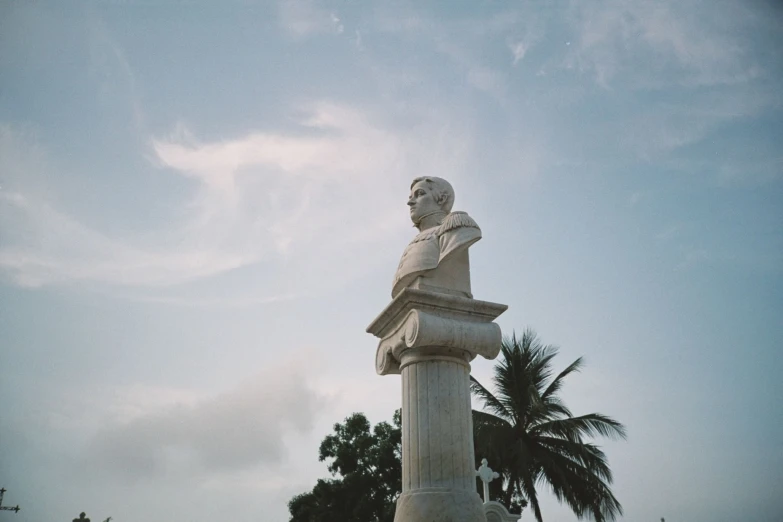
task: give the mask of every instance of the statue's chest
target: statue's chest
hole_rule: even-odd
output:
[[[398,271],[407,272],[410,270],[403,270],[404,266],[412,271],[426,267],[427,269],[432,268],[432,262],[436,267],[440,251],[437,234],[433,231],[428,231],[418,235],[404,250],[398,266]]]

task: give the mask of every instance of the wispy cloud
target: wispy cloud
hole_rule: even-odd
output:
[[[446,56],[463,71],[467,83],[474,88],[495,98],[501,102],[505,99],[508,88],[507,78],[505,73],[486,64],[476,57],[473,50],[458,38],[449,34],[445,34],[436,38],[436,49]]]
[[[356,176],[366,171],[376,162],[387,163],[398,151],[399,144],[396,137],[369,124],[360,113],[336,105],[320,104],[300,123],[304,128],[315,131],[311,134],[285,135],[277,133],[254,133],[242,138],[212,143],[184,142],[180,140],[153,140],[153,146],[160,163],[187,176],[200,178],[208,187],[229,191],[236,187],[236,178],[239,171],[248,167],[273,167],[286,174],[323,179]]]
[[[675,223],[665,228],[659,232],[655,235],[656,239],[660,241],[668,241],[675,238],[682,233],[683,227],[683,223]]]
[[[328,10],[315,0],[281,0],[278,7],[279,22],[284,30],[296,38],[305,38],[319,34],[342,34],[345,28],[339,16],[333,11]]]
[[[715,9],[711,3],[703,3],[699,6],[677,2],[632,2],[613,1],[598,3],[573,2],[570,11],[570,21],[576,36],[576,45],[571,46],[565,65],[579,68],[594,75],[599,84],[609,86],[621,74],[622,80],[647,86],[732,84],[746,82],[763,74],[763,67],[754,59],[747,38],[753,34],[746,29],[753,24],[768,24],[773,22],[759,19],[757,13],[741,3],[722,3],[723,9]],[[646,67],[637,67],[640,62],[646,63]],[[711,16],[703,16],[704,12],[709,12]]]
[[[0,269],[20,286],[35,287],[50,283],[69,281],[89,281],[119,284],[135,284],[150,285],[173,284],[235,268],[251,260],[241,255],[207,249],[201,250],[158,250],[132,245],[126,242],[115,240],[58,211],[45,202],[3,189],[0,193],[0,214],[3,222],[0,227],[5,240],[0,247]]]
[[[527,6],[518,13],[510,27],[505,28],[505,31],[509,33],[506,39],[507,48],[511,51],[513,59],[512,65],[515,66],[524,59],[528,52],[541,42],[546,34],[546,22],[542,15]]]
[[[687,170],[702,173],[709,171],[721,178],[727,167],[727,158],[714,156],[704,157],[697,162],[681,158],[676,155],[690,146],[704,142],[733,122],[758,116],[783,105],[783,94],[772,86],[761,85],[757,87],[736,90],[732,87],[716,89],[709,92],[681,93],[662,99],[648,99],[643,96],[630,98],[634,101],[629,106],[627,94],[625,100],[619,101],[616,109],[610,107],[613,117],[594,120],[588,128],[581,126],[579,121],[574,122],[574,129],[563,129],[569,137],[558,154],[561,159],[570,158],[580,150],[573,143],[582,142],[607,165],[641,160],[645,162],[664,161],[677,170]],[[774,163],[758,167],[767,173],[759,178],[775,179],[769,172]],[[732,161],[732,165],[742,169],[742,162]]]
[[[374,17],[370,24],[375,31],[392,34],[421,41],[423,46],[428,47],[433,45],[438,52],[458,68],[467,85],[502,102],[506,99],[508,88],[507,74],[481,58],[480,50],[488,38],[493,38],[506,33],[516,22],[517,16],[514,12],[504,13],[495,17],[450,21],[434,20],[419,11],[404,9],[377,8]]]
[[[466,149],[463,137],[434,119],[403,130],[387,127],[355,108],[329,103],[316,103],[302,109],[299,129],[287,132],[255,131],[233,139],[203,142],[181,126],[169,137],[152,139],[152,159],[161,176],[176,175],[191,181],[191,190],[178,202],[177,219],[137,237],[117,237],[102,231],[100,223],[85,223],[57,208],[54,196],[32,188],[27,181],[31,170],[45,170],[43,178],[56,175],[56,168],[38,144],[6,127],[0,135],[0,149],[15,152],[0,157],[0,218],[0,271],[18,285],[31,286],[78,281],[124,285],[165,286],[210,276],[272,258],[291,258],[283,268],[294,269],[320,252],[319,266],[326,270],[344,271],[339,244],[376,241],[378,231],[404,227],[404,221],[389,218],[403,212],[405,181],[423,172],[443,174],[457,168]],[[289,288],[275,295],[288,295],[304,288]]]
[[[738,158],[722,162],[718,172],[718,183],[723,186],[731,187],[735,187],[739,185],[745,185],[758,186],[783,179],[783,157],[756,159]]]
[[[528,45],[523,41],[518,41],[514,42],[509,42],[508,46],[513,56],[513,65],[515,65],[523,59],[528,50]]]

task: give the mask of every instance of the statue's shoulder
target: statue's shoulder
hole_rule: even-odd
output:
[[[442,223],[437,230],[437,234],[440,235],[459,228],[474,228],[480,230],[478,225],[465,211],[455,211],[448,214],[444,219]]]

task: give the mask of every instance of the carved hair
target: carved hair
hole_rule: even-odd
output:
[[[424,181],[432,192],[433,197],[443,211],[447,213],[451,212],[454,203],[455,197],[454,189],[449,182],[442,178],[431,176],[425,177],[418,177],[414,179],[411,185],[411,190],[415,184]]]

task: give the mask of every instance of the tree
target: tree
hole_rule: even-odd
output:
[[[346,522],[393,522],[395,501],[401,490],[401,422],[400,411],[396,410],[393,419],[393,426],[385,422],[378,423],[371,431],[369,422],[364,414],[356,413],[345,419],[344,424],[334,424],[334,432],[323,440],[319,449],[319,461],[330,459],[328,469],[334,478],[318,480],[312,491],[295,496],[288,504],[292,522],[330,522],[338,520]]]
[[[488,412],[473,410],[476,458],[486,457],[503,478],[490,484],[492,493],[508,506],[521,506],[526,501],[531,506],[538,521],[543,521],[535,485],[543,482],[548,484],[559,501],[565,502],[579,518],[591,517],[598,522],[613,520],[622,513],[622,507],[611,491],[612,475],[605,454],[588,439],[597,436],[626,438],[625,426],[610,417],[595,413],[575,417],[558,396],[565,378],[583,367],[580,357],[552,379],[552,360],[559,350],[551,345],[543,345],[532,330],[527,329],[520,340],[515,335],[504,340],[501,348],[502,356],[494,367],[494,394],[471,376],[471,390],[483,403]]]

